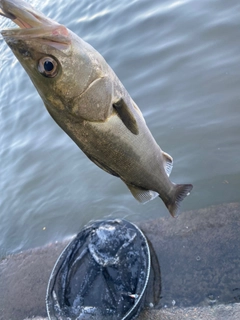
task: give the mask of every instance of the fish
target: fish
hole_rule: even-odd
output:
[[[108,173],[121,179],[126,185],[136,200],[141,203],[145,203],[159,196],[173,217],[178,214],[180,203],[192,191],[192,184],[174,184],[169,178],[173,165],[173,160],[171,156],[162,150],[153,137],[140,110],[114,72],[99,52],[73,32],[63,25],[56,22],[34,8],[28,3],[22,0],[0,0],[0,15],[13,21],[19,28],[6,29],[1,31],[2,36],[32,81],[50,115],[55,121],[70,137],[93,163]]]

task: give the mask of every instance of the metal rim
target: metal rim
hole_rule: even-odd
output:
[[[137,306],[141,301],[145,293],[148,282],[150,276],[151,264],[151,259],[150,250],[147,239],[144,234],[141,230],[140,228],[139,228],[134,224],[130,222],[128,222],[132,225],[137,229],[145,241],[147,250],[148,263],[148,267],[147,274],[144,286],[140,295],[138,298],[137,302],[135,304],[129,311],[122,319],[123,320],[127,320],[128,316],[130,316],[132,312]],[[127,220],[123,220],[121,221],[125,221]]]

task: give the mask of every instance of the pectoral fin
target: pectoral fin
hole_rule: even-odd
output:
[[[133,134],[137,135],[139,134],[139,130],[136,119],[135,118],[132,112],[126,103],[123,99],[124,98],[120,98],[117,102],[113,103],[113,106],[117,113],[120,118],[124,124]]]
[[[127,186],[136,200],[142,203],[145,203],[149,201],[154,199],[160,195],[157,192],[150,190],[143,189],[126,183]]]

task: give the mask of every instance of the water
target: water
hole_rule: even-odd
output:
[[[182,204],[182,211],[196,209],[211,205],[239,201],[240,177],[240,166],[239,85],[240,81],[239,56],[239,17],[240,3],[236,0],[227,1],[184,0],[180,1],[134,0],[110,1],[88,0],[67,2],[62,0],[45,1],[33,0],[32,4],[47,15],[68,27],[97,49],[114,70],[142,111],[148,125],[159,145],[175,159],[171,180],[178,183],[193,183],[193,192]],[[1,204],[0,219],[0,256],[31,247],[39,246],[55,240],[59,240],[78,232],[83,224],[90,220],[108,216],[126,218],[135,221],[148,218],[165,217],[169,215],[163,203],[157,199],[143,206],[137,203],[120,180],[107,174],[92,164],[65,133],[52,120],[27,75],[3,40],[0,38],[0,142],[0,200]],[[0,28],[5,28],[13,24],[1,17]]]

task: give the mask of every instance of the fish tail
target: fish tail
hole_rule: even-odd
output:
[[[170,200],[165,202],[165,204],[169,211],[172,216],[174,217],[177,215],[180,205],[181,201],[187,196],[189,195],[193,187],[191,184],[177,184],[175,185],[174,185],[172,193],[171,198]]]

